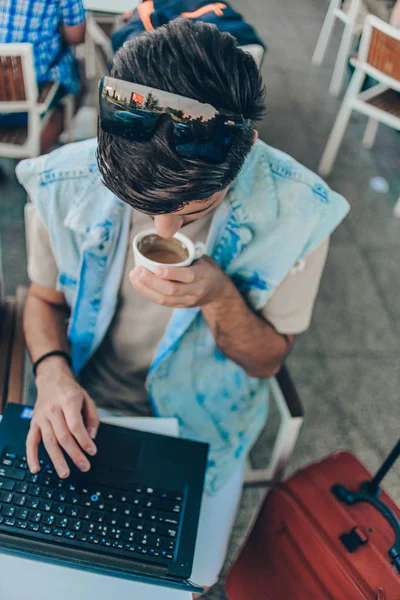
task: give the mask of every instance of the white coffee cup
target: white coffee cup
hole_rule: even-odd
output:
[[[136,235],[133,241],[133,248],[135,265],[136,267],[141,266],[154,273],[159,266],[166,267],[170,266],[177,267],[186,267],[191,265],[196,260],[200,258],[205,254],[206,250],[205,244],[202,242],[193,242],[186,236],[179,232],[175,233],[174,238],[179,241],[184,250],[187,254],[187,258],[181,261],[173,263],[157,262],[146,257],[140,250],[141,242],[148,236],[155,236],[159,237],[155,228],[151,228],[143,231]]]

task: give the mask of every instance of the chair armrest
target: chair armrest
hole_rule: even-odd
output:
[[[367,75],[385,85],[390,88],[395,90],[400,91],[400,81],[394,78],[389,76],[368,63],[357,58],[353,58],[349,61],[356,69],[360,69],[362,71]]]
[[[278,384],[284,399],[288,411],[291,418],[304,418],[304,409],[287,367],[284,363],[275,378],[275,379]]]
[[[6,298],[2,306],[0,306],[0,414],[2,414],[7,398],[10,364],[14,331],[15,327],[16,302],[15,298]]]
[[[259,44],[247,44],[249,45],[240,46],[241,49],[247,52],[252,56],[256,63],[259,68],[261,68],[264,59],[265,53],[264,47]]]
[[[16,293],[15,308],[15,324],[11,350],[10,363],[8,379],[8,383],[7,402],[22,403],[22,398],[26,349],[23,328],[23,312],[27,291],[26,286],[19,286]]]
[[[94,17],[90,16],[87,19],[87,35],[90,36],[94,43],[102,48],[106,58],[111,61],[113,57],[113,53],[111,39],[108,37]]]
[[[39,111],[41,115],[47,112],[49,108],[52,103],[55,96],[61,85],[57,82],[48,82],[43,85],[39,91],[39,95],[38,99]]]
[[[280,415],[280,423],[274,445],[269,465],[266,469],[253,469],[249,466],[246,473],[245,480],[245,486],[263,486],[273,483],[282,478],[283,474],[296,443],[304,417],[304,410],[298,394],[291,378],[287,367],[283,364],[279,372],[270,382],[270,392],[271,398],[275,403]]]

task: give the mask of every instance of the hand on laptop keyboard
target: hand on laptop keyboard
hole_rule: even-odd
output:
[[[38,394],[30,429],[27,439],[27,459],[30,471],[35,474],[39,471],[38,446],[41,439],[60,478],[65,478],[69,476],[69,469],[61,448],[67,453],[78,468],[84,472],[90,470],[90,464],[84,453],[94,456],[97,451],[94,441],[99,422],[95,404],[88,394],[75,380],[66,362],[60,357],[54,357],[43,362],[39,368],[36,383]]]

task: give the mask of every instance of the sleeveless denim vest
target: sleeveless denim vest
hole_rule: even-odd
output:
[[[103,185],[96,163],[96,139],[63,147],[48,155],[21,162],[17,168],[18,179],[25,187],[49,232],[59,272],[58,287],[64,294],[71,310],[68,334],[75,374],[79,372],[101,343],[115,312],[128,241],[130,209]],[[347,214],[349,207],[345,199],[328,188],[321,179],[286,154],[257,141],[223,203],[215,211],[207,243],[207,251],[230,277],[255,312],[263,307],[285,276],[329,235]],[[210,443],[206,485],[211,494],[219,489],[251,448],[264,426],[267,414],[268,381],[249,377],[242,368],[229,359],[219,350],[199,308],[175,310],[149,370],[146,386],[157,416],[178,418],[182,436]]]

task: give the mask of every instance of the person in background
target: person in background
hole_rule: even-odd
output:
[[[361,0],[357,17],[357,24],[362,28],[366,15],[371,14],[377,17],[395,27],[400,28],[400,0]],[[344,0],[343,7],[345,11],[349,10],[352,0]]]
[[[385,21],[397,28],[400,28],[400,0],[362,0],[362,4],[363,3],[368,13],[372,14]]]
[[[397,0],[392,10],[389,23],[395,27],[400,29],[400,0]]]
[[[79,89],[80,81],[78,65],[70,46],[83,42],[86,28],[85,13],[82,0],[43,0],[39,2],[34,0],[0,0],[0,43],[32,43],[33,47],[34,61],[38,85],[50,81],[61,82],[64,93],[76,94]]]
[[[234,36],[239,46],[243,46],[256,44],[264,49],[264,55],[267,51],[267,47],[257,33],[253,26],[246,22],[242,15],[226,2],[211,2],[207,0],[145,0],[138,5],[134,11],[124,13],[123,18],[124,25],[113,32],[111,40],[114,53],[128,40],[145,31],[151,31],[179,17],[192,20],[211,23],[217,26],[219,30],[227,32]]]
[[[24,325],[26,339],[36,370],[37,398],[27,444],[27,459],[32,473],[39,470],[37,448],[42,439],[59,476],[67,478],[69,471],[61,447],[83,472],[90,470],[90,456],[96,454],[95,436],[99,423],[98,408],[124,414],[171,416],[178,419],[182,436],[210,443],[204,504],[216,523],[199,528],[196,555],[191,579],[204,587],[215,583],[222,565],[240,496],[246,457],[266,421],[269,383],[292,347],[295,336],[308,328],[328,249],[330,235],[348,212],[348,203],[317,176],[285,154],[258,140],[254,124],[265,112],[265,90],[254,58],[237,47],[234,37],[209,24],[180,19],[127,41],[114,57],[112,79],[106,79],[101,99],[122,90],[112,98],[137,98],[136,85],[147,86],[166,101],[166,110],[146,141],[137,138],[128,127],[124,135],[107,132],[100,119],[98,138],[66,146],[47,155],[19,163],[16,174],[36,207],[30,225],[29,275],[32,283],[25,306]],[[161,237],[170,238],[179,230],[194,241],[207,242],[207,254],[188,267],[161,266],[155,274],[135,266],[131,242],[137,234],[153,226]],[[204,143],[188,137],[189,157],[175,140],[176,126],[169,114],[176,114],[176,94],[185,107],[195,100],[203,103],[204,111],[232,116],[221,142],[221,128],[212,135],[204,116]],[[155,117],[143,110],[140,118]]]

